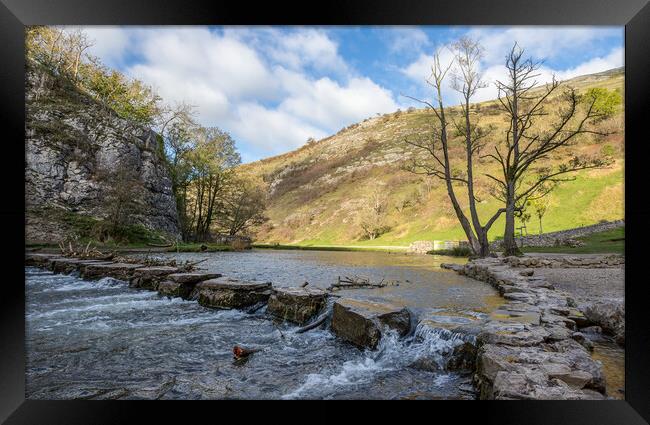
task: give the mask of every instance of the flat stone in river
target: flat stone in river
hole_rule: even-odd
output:
[[[130,286],[132,287],[156,290],[159,282],[166,278],[169,275],[178,272],[179,268],[168,266],[152,266],[148,267],[143,267],[135,270],[131,279],[130,280]]]
[[[55,258],[60,257],[60,254],[33,253],[29,253],[31,254],[26,254],[25,259],[25,266],[42,267],[46,267],[51,259]]]
[[[208,280],[198,283],[194,290],[198,295],[198,301],[202,306],[225,309],[240,309],[254,305],[261,302],[266,302],[271,294],[272,290],[271,283],[269,282],[240,281],[235,279],[222,277]]]
[[[167,276],[168,279],[175,282],[185,284],[195,284],[199,282],[207,280],[221,277],[222,275],[218,273],[194,272],[189,272],[187,273],[173,273]]]
[[[132,277],[135,270],[145,266],[141,264],[119,263],[110,263],[108,264],[88,264],[81,267],[81,276],[86,279],[97,279],[105,277],[110,277],[121,280],[127,281]]]
[[[85,259],[63,258],[55,258],[50,260],[50,269],[55,273],[68,274],[80,269],[83,265],[106,264],[110,264],[110,262],[99,260]]]
[[[194,273],[175,273],[166,276],[166,280],[159,283],[157,287],[159,294],[171,297],[180,297],[186,299],[190,298],[190,296],[197,283],[222,276],[217,273],[202,273],[196,272]]]
[[[396,307],[388,304],[348,299],[341,299],[334,303],[331,329],[336,335],[360,348],[376,349],[382,336],[382,328],[386,327],[395,330],[402,336],[406,335],[410,330],[410,323],[411,319],[409,309]]]
[[[279,318],[302,325],[306,323],[320,312],[325,304],[327,299],[327,293],[323,290],[312,288],[276,288],[274,294],[270,296],[268,301],[267,312]]]

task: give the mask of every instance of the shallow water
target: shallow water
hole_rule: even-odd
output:
[[[26,268],[27,324],[27,397],[32,399],[91,398],[414,398],[467,398],[457,387],[470,379],[462,374],[419,370],[409,366],[418,359],[427,358],[441,361],[455,343],[421,325],[405,339],[389,333],[376,351],[362,351],[338,339],[324,328],[296,335],[296,326],[272,321],[263,308],[254,314],[203,308],[195,302],[162,297],[154,292],[131,289],[123,282],[107,278],[97,281],[86,281],[74,276],[56,275],[36,268]],[[240,253],[162,254],[181,260],[208,259],[200,265],[203,269],[238,278],[272,282],[276,286],[298,286],[307,280],[314,287],[328,287],[339,276],[362,275],[374,280],[398,280],[400,285],[376,289],[343,290],[336,294],[354,298],[381,300],[408,307],[420,318],[433,318],[440,322],[462,323],[482,318],[502,301],[488,285],[439,268],[439,262],[455,259],[387,253],[254,250]],[[235,344],[262,349],[244,363],[233,363],[232,348]]]

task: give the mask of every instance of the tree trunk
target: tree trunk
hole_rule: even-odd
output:
[[[490,255],[490,245],[487,236],[487,231],[483,230],[479,233],[478,237],[478,241],[480,246],[479,249],[478,255],[482,258],[484,258]]]
[[[521,251],[517,245],[515,237],[515,209],[514,202],[509,199],[506,208],[506,212],[505,227],[503,244],[504,248],[504,255],[507,256],[517,255],[521,255]]]

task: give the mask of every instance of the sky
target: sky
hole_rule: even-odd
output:
[[[299,148],[310,138],[319,139],[337,132],[342,128],[370,117],[418,105],[407,96],[431,101],[432,93],[425,80],[429,76],[433,53],[440,48],[443,62],[451,57],[445,45],[465,35],[475,38],[482,44],[485,52],[480,67],[488,86],[477,93],[473,101],[493,99],[498,95],[493,81],[505,78],[505,56],[515,41],[534,59],[543,61],[538,79],[541,84],[553,78],[564,79],[623,66],[624,54],[624,27],[451,27],[447,26],[315,27],[105,27],[82,27],[94,44],[90,51],[107,65],[151,85],[167,103],[184,102],[194,105],[197,119],[201,125],[219,127],[232,135],[245,163]],[[459,98],[448,85],[443,94],[444,101],[452,106]]]

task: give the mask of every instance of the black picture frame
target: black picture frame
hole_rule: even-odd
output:
[[[214,420],[229,420],[224,412],[240,414],[239,422],[271,418],[271,408],[251,409],[236,403],[201,403],[197,405],[114,401],[45,401],[25,400],[24,302],[24,183],[20,178],[24,154],[24,26],[37,24],[124,25],[211,24],[404,25],[625,25],[625,139],[626,301],[625,401],[544,401],[484,402],[447,405],[419,405],[420,414],[438,415],[445,410],[455,415],[454,422],[469,420],[505,424],[641,424],[650,422],[650,368],[648,364],[650,337],[643,275],[645,255],[650,209],[645,203],[646,159],[650,150],[645,130],[649,108],[650,54],[650,4],[645,0],[606,1],[600,0],[556,0],[536,1],[514,0],[480,1],[369,0],[289,3],[265,2],[181,1],[147,2],[143,0],[119,0],[103,2],[78,0],[0,0],[0,131],[4,156],[0,168],[3,198],[0,207],[3,240],[0,322],[0,420],[8,424],[90,424],[135,422],[137,412],[150,420],[182,416],[188,423],[193,415],[206,413]],[[367,419],[391,410],[402,415],[414,414],[413,403],[403,410],[384,403],[356,410]],[[314,410],[319,419],[341,415],[340,409],[322,409]],[[286,418],[295,408],[281,405],[276,414]],[[299,419],[311,420],[314,414],[302,414],[295,415]]]

